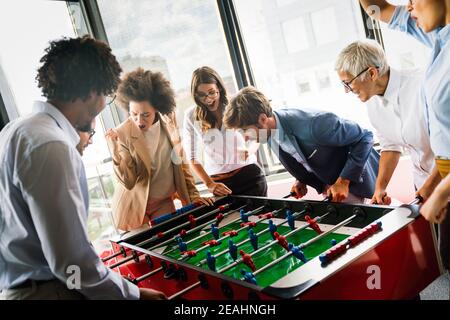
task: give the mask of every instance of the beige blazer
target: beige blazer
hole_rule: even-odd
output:
[[[119,182],[116,187],[112,202],[112,208],[115,224],[118,229],[126,231],[140,227],[143,223],[149,192],[151,176],[151,157],[145,144],[145,137],[139,128],[135,125],[133,121],[129,118],[115,129],[118,135],[118,154],[113,155],[113,165],[115,174]],[[191,203],[195,198],[199,197],[199,193],[195,186],[193,177],[186,161],[182,161],[185,155],[182,146],[174,112],[172,114],[164,116],[159,114],[162,128],[168,136],[173,149],[171,159],[167,161],[172,161],[174,172],[174,179],[176,190],[175,197],[179,198],[183,205]],[[109,149],[113,151],[112,142],[108,139]]]

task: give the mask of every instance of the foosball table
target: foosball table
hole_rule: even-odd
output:
[[[132,231],[111,240],[112,254],[102,259],[104,263],[140,287],[152,288],[163,292],[171,299],[384,299],[413,299],[441,273],[434,230],[430,224],[420,216],[417,205],[406,205],[398,207],[359,204],[355,205],[322,201],[305,201],[242,196],[227,196],[216,201],[214,206],[188,206],[151,221],[152,226],[142,230]]]

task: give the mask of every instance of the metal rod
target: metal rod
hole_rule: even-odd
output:
[[[212,222],[215,218],[213,219],[208,221],[202,224],[191,229],[186,232],[186,235],[188,235],[212,223]],[[150,248],[149,249],[149,250],[153,250],[157,248],[159,248],[175,240],[172,238],[169,239]],[[244,205],[242,206],[231,210],[223,214],[224,218],[225,217],[247,206],[248,205]]]
[[[352,215],[352,216],[343,221],[332,228],[326,232],[323,233],[311,239],[305,243],[298,245],[302,248],[304,248],[316,241],[329,234],[335,230],[347,224],[352,220],[358,215]],[[291,250],[289,252],[259,269],[254,272],[253,271],[253,275],[256,275],[266,270],[274,265],[279,262],[292,255],[292,254]]]
[[[423,198],[419,195],[417,195],[415,199],[408,203],[408,205],[414,205],[423,203]]]
[[[186,242],[186,245],[195,241],[206,236],[208,236],[208,234],[202,234]],[[255,214],[262,210],[265,206],[261,206],[251,211],[250,210],[251,214]],[[164,253],[166,255],[176,250],[178,248],[176,247],[175,247]],[[241,218],[237,218],[235,219],[234,219],[227,224],[228,225],[238,221],[242,219]],[[211,223],[210,221],[209,223]]]
[[[175,231],[184,227],[188,226],[191,223],[188,221],[184,223],[166,231],[164,232],[167,233],[171,233]],[[159,238],[156,235],[140,243],[136,244],[138,246],[143,246]],[[207,213],[197,218],[197,219],[206,217],[207,216],[214,214],[223,210],[224,209],[218,208]],[[231,204],[226,204],[220,207],[224,207],[225,207],[227,210],[230,205]]]
[[[136,257],[132,256],[128,256],[130,257],[124,259],[120,261],[115,263],[116,264],[109,265],[109,268],[112,269],[113,269],[123,264],[124,264],[129,261],[133,260]]]
[[[289,194],[282,197],[284,199],[286,199],[290,197],[295,195],[297,193],[293,192],[290,192]]]
[[[253,256],[262,251],[268,248],[274,244],[277,243],[277,240],[272,240],[271,242],[260,248],[248,254],[251,256]],[[242,262],[242,258],[238,258],[238,259],[229,265],[223,268],[216,272],[222,273],[230,269],[238,264]],[[303,230],[310,226],[307,224],[303,226],[290,231],[285,235],[283,236],[287,237],[293,234]],[[321,216],[320,216],[318,221],[322,220],[324,218],[332,212],[328,210],[328,212]]]
[[[165,222],[175,217],[184,216],[191,214],[199,210],[211,206],[209,205],[204,204],[202,205],[196,206],[193,208],[185,212],[179,213],[178,212],[179,210],[185,208],[183,207],[173,212],[165,214],[154,219],[150,220],[150,223],[155,221],[156,220],[161,219],[165,219],[161,222],[157,222],[153,225],[152,223],[152,226],[157,225]],[[225,198],[227,196],[223,196],[215,199],[214,202],[216,202]],[[192,205],[194,205],[192,203],[187,206]]]
[[[134,279],[133,282],[134,283],[136,284],[146,279],[164,269],[161,267],[158,268],[150,272],[139,277]]]
[[[217,258],[229,252],[229,249],[226,249],[217,254],[213,255]],[[293,217],[296,218],[302,214],[307,212],[307,210],[306,209],[302,210],[303,211],[293,213]],[[247,239],[240,242],[235,245],[238,247],[250,241],[250,238],[247,238]],[[288,221],[289,220],[285,219],[280,222],[274,225],[277,226],[277,227],[284,224],[288,222]],[[255,234],[258,236],[270,231],[268,229],[265,229]],[[208,260],[204,259],[197,264],[197,266],[201,266],[205,264]],[[323,200],[323,202],[329,201],[328,197]]]
[[[207,245],[205,245],[195,250],[197,253],[211,246]],[[223,241],[230,237],[231,235],[229,234],[216,240],[218,241]],[[244,226],[235,231],[238,233],[242,231],[243,230],[249,228],[246,226]],[[282,210],[285,208],[283,208],[281,209],[276,210],[272,213],[277,214]],[[182,259],[186,258],[190,258],[190,256],[183,256],[178,259],[178,260],[182,260]],[[265,217],[255,222],[260,222],[269,218]],[[185,259],[187,260],[189,259]]]
[[[221,256],[229,252],[229,249],[225,249],[219,253],[214,255],[216,258]],[[238,247],[250,241],[250,238],[247,238],[247,239],[240,242],[235,245]],[[262,230],[254,235],[259,236],[265,233],[269,232],[269,230],[267,228],[263,230]],[[302,210],[302,211],[294,213],[293,216],[295,218],[300,215],[306,212],[306,210]],[[197,266],[201,266],[205,264],[207,261],[206,259],[202,259],[197,265]],[[277,226],[277,227],[284,224],[289,220],[286,219],[282,221],[274,225]]]
[[[168,300],[172,300],[196,287],[200,285],[201,283],[202,282],[197,282],[191,285],[192,286],[187,287],[184,289],[176,293],[169,297],[168,296]]]
[[[106,262],[124,253],[121,251],[119,251],[111,255],[101,259],[103,261],[101,262]]]

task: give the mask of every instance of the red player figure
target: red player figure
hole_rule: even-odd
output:
[[[259,219],[267,219],[274,218],[274,216],[273,212],[267,212],[269,213],[259,215],[259,217],[258,215]]]
[[[194,216],[193,215],[189,215],[188,217],[190,224],[191,228],[194,228],[196,225],[196,220]]]
[[[241,227],[245,227],[246,226],[250,228],[254,227],[256,226],[256,222],[244,222],[240,224]]]
[[[164,236],[164,232],[158,232],[157,235],[158,238],[162,238]]]
[[[216,225],[217,227],[222,220],[223,220],[224,216],[222,213],[220,213],[215,217],[216,221]]]
[[[184,229],[180,231],[179,236],[182,237],[186,235],[186,230]]]
[[[253,260],[250,254],[245,253],[243,250],[240,250],[239,252],[242,257],[242,260],[253,272],[256,271],[256,268]]]
[[[278,232],[274,232],[274,236],[277,241],[278,241],[279,245],[280,245],[288,251],[290,251],[288,247],[288,243],[285,237],[279,234]]]
[[[323,233],[322,232],[322,231],[317,223],[315,219],[310,219],[312,218],[308,215],[306,215],[305,218],[306,221],[312,229],[316,231],[319,234]]]
[[[209,245],[211,247],[219,245],[221,242],[214,239],[212,240],[211,240],[203,242],[204,245]]]
[[[231,237],[237,236],[238,234],[239,233],[235,230],[229,230],[231,231],[227,231],[222,234],[224,236],[229,235]]]
[[[197,252],[194,250],[190,250],[182,252],[182,254],[186,255],[190,257],[196,256]]]

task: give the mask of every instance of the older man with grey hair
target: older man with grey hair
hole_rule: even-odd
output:
[[[387,194],[386,189],[399,160],[401,154],[405,151],[409,152],[412,161],[414,182],[418,195],[427,198],[434,188],[435,178],[432,174],[434,163],[434,156],[431,148],[425,120],[424,108],[420,101],[420,85],[423,78],[423,72],[416,70],[401,71],[390,67],[387,62],[384,51],[377,42],[367,40],[353,42],[341,51],[335,64],[335,68],[344,86],[346,92],[352,92],[363,102],[367,105],[370,121],[377,133],[381,147],[381,155],[378,174],[374,193],[371,202],[381,204],[390,204],[391,200]]]

